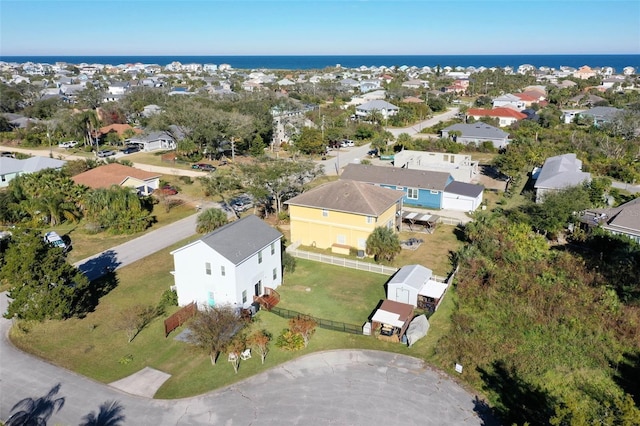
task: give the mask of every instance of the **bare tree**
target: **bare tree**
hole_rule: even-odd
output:
[[[241,357],[240,356],[244,350],[246,346],[246,340],[244,336],[236,335],[227,347],[227,351],[230,355],[229,360],[232,364],[235,373],[237,374],[239,367]]]
[[[299,317],[289,319],[289,323],[291,332],[299,334],[303,339],[305,348],[307,347],[311,336],[313,335],[317,326],[317,322],[313,319],[309,317],[305,316],[297,316]]]
[[[116,327],[121,330],[125,331],[127,335],[129,344],[143,328],[144,329],[157,314],[156,308],[152,306],[135,305],[120,312],[116,322]]]
[[[260,354],[262,363],[263,365],[268,353],[268,345],[271,340],[272,336],[268,331],[264,330],[259,330],[250,336],[249,341],[251,345],[255,347]]]
[[[219,353],[227,349],[235,334],[239,332],[245,325],[244,320],[240,317],[232,306],[228,305],[219,305],[221,306],[209,307],[200,311],[193,317],[188,326],[191,332],[189,336],[189,342],[198,348],[209,354],[212,365],[215,365]]]

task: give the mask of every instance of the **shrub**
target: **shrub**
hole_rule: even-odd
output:
[[[159,301],[158,307],[160,311],[164,311],[166,307],[173,306],[178,306],[178,299],[176,291],[168,289],[163,292],[160,302]]]
[[[180,176],[179,179],[182,183],[190,185],[193,184],[193,181],[191,177],[189,176]]]
[[[285,350],[291,351],[295,351],[305,348],[305,343],[303,338],[299,333],[295,333],[288,329],[284,329],[278,337],[276,342],[276,346]]]

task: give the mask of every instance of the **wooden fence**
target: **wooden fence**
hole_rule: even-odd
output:
[[[165,331],[165,338],[174,330],[183,324],[189,319],[195,315],[197,311],[197,306],[195,302],[193,302],[185,306],[164,321]]]

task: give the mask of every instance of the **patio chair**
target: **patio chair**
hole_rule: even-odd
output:
[[[251,358],[251,350],[249,347],[242,352],[240,356],[242,360],[246,360]]]
[[[231,362],[235,362],[237,359],[237,355],[234,353],[229,353],[228,357],[228,361]]]

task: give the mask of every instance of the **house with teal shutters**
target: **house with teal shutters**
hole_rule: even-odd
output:
[[[356,164],[348,164],[341,175],[341,179],[353,180],[377,185],[382,187],[404,191],[403,205],[408,206],[438,209],[442,208],[445,187],[454,180],[449,173],[443,172],[368,165]]]

